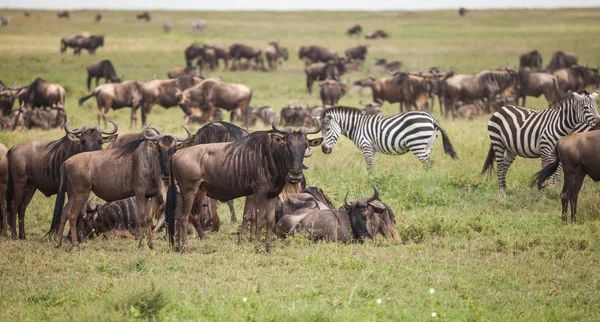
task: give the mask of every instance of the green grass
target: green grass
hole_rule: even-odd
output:
[[[540,160],[518,159],[509,170],[506,194],[497,190],[497,178],[478,175],[490,144],[486,131],[487,116],[470,121],[444,119],[436,112],[461,158],[456,162],[443,154],[441,140],[436,143],[433,168],[427,172],[412,155],[398,156],[376,155],[375,171],[368,175],[359,149],[343,137],[329,156],[316,152],[308,161],[308,184],[322,187],[338,206],[347,190],[353,198],[371,193],[371,182],[379,187],[382,199],[395,210],[402,244],[380,239],[361,245],[316,244],[300,236],[276,241],[271,255],[264,252],[264,244],[235,244],[238,226],[228,222],[228,209],[221,206],[222,231],[190,241],[191,255],[172,253],[163,235],[159,234],[155,251],[139,250],[134,240],[90,241],[72,252],[68,244],[59,249],[42,236],[48,228],[55,199],[36,194],[26,214],[27,241],[0,240],[0,320],[124,320],[139,319],[176,320],[340,320],[429,320],[433,311],[442,320],[596,320],[600,318],[600,275],[596,266],[600,259],[599,187],[587,179],[579,199],[579,224],[560,224],[560,184],[540,192],[527,186],[531,177],[540,167]],[[92,21],[96,11],[75,11],[69,21],[56,19],[55,12],[35,12],[27,20],[20,11],[1,11],[12,16],[10,27],[0,29],[0,78],[6,83],[26,84],[38,76],[63,85],[68,90],[67,111],[75,126],[96,124],[95,100],[88,101],[83,108],[77,107],[77,99],[87,93],[85,64],[109,57],[125,79],[151,80],[153,73],[163,78],[171,67],[184,65],[183,49],[194,41],[227,45],[237,41],[264,48],[269,40],[277,40],[290,49],[290,60],[274,73],[214,71],[226,81],[248,84],[254,91],[252,105],[269,105],[279,110],[291,100],[318,104],[318,94],[307,95],[302,64],[296,56],[301,45],[318,44],[342,50],[358,44],[369,43],[368,66],[380,57],[402,60],[412,71],[437,66],[466,73],[518,63],[519,53],[538,48],[547,63],[553,50],[576,51],[582,65],[600,62],[600,50],[596,38],[600,31],[600,9],[563,9],[559,10],[475,11],[460,19],[455,11],[408,12],[152,12],[151,23],[135,21],[134,12],[103,12],[104,19],[98,25]],[[94,56],[59,55],[59,38],[84,31],[106,35],[106,45]],[[183,112],[176,108],[166,110],[155,106],[148,120],[163,132],[182,135]],[[344,29],[359,21],[367,31],[381,28],[392,34],[389,40],[368,41],[343,37]],[[34,139],[61,137],[63,131],[0,133],[0,141],[8,146]],[[140,130],[127,128],[130,113],[127,109],[108,114],[121,125],[122,133]],[[195,19],[206,19],[208,27],[203,33],[190,33],[188,24]],[[356,106],[363,95],[343,96],[341,104]],[[163,34],[160,24],[169,18],[175,25],[171,34]],[[366,66],[363,70],[343,77],[353,81],[366,76]],[[546,108],[544,99],[527,99],[533,108]],[[397,112],[398,106],[386,104],[383,109],[387,115]],[[239,214],[243,203],[235,202]]]

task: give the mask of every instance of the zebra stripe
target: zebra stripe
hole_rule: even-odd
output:
[[[492,115],[488,123],[488,133],[491,143],[488,155],[482,173],[492,170],[494,159],[496,163],[500,189],[506,189],[506,174],[510,166],[517,156],[525,158],[541,158],[543,167],[555,161],[554,148],[559,139],[572,133],[589,131],[600,119],[598,113],[598,105],[594,100],[599,93],[587,94],[574,93],[567,99],[560,103],[557,109],[550,109],[539,111],[521,107],[511,106],[504,106]],[[551,184],[561,174],[560,166],[551,179]]]
[[[455,159],[456,155],[444,129],[431,114],[419,111],[414,111],[387,117],[379,115],[363,115],[359,109],[345,107],[335,107],[326,110],[323,117],[323,125],[322,130],[324,141],[322,148],[324,153],[330,153],[339,138],[342,134],[352,140],[362,152],[367,164],[367,170],[371,170],[374,163],[374,153],[378,152],[393,155],[403,154],[410,151],[428,168],[433,161],[430,154],[437,137],[437,130],[441,131],[443,139],[445,152]]]

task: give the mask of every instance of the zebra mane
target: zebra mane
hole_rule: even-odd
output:
[[[324,115],[330,114],[335,112],[339,112],[344,113],[350,115],[363,115],[361,110],[358,109],[353,107],[339,106],[334,106],[336,107],[327,108],[325,111]]]

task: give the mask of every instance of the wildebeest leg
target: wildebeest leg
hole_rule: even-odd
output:
[[[135,127],[133,126],[137,127],[137,108],[133,107],[131,109],[130,124],[130,128]]]
[[[193,205],[198,194],[199,185],[192,185],[185,187],[181,184],[180,185],[181,196],[183,204],[181,213],[176,214],[175,223],[178,233],[177,244],[175,245],[181,246],[181,251],[187,253],[189,252],[189,247],[187,244],[187,239],[188,221],[191,215]]]
[[[36,189],[32,183],[28,182],[25,186],[23,190],[22,198],[20,204],[18,208],[19,226],[19,239],[25,239],[24,217],[26,209],[36,191]],[[13,219],[15,216],[13,214]]]
[[[263,203],[266,209],[266,251],[270,253],[271,246],[272,232],[273,234],[275,223],[275,218],[276,198],[270,198],[265,200]]]
[[[146,215],[146,222],[148,234],[148,243],[149,249],[154,249],[154,243],[153,232],[152,226],[154,217],[158,217],[164,209],[164,200],[163,195],[159,194],[152,198],[151,205],[151,210]]]
[[[95,80],[96,87],[98,87],[99,83],[99,78],[101,77],[96,77]]]
[[[312,94],[312,88],[314,80],[311,78],[313,77],[307,76],[306,87],[307,85],[307,90],[309,94]]]
[[[569,179],[570,181],[569,186],[569,190],[567,193],[569,197],[571,206],[571,220],[573,223],[576,222],[576,217],[577,205],[578,195],[582,186],[584,179],[586,174],[580,170],[575,174],[569,175]],[[566,212],[563,217],[563,220],[566,221]]]
[[[88,91],[91,90],[91,82],[92,76],[90,75],[88,75],[87,81],[87,85]]]
[[[110,109],[109,104],[111,103],[109,103],[104,106],[103,107],[102,117],[104,125],[104,128],[107,128],[107,114],[109,113]]]
[[[245,238],[245,235],[247,227],[248,221],[251,221],[251,217],[253,212],[254,212],[254,196],[252,195],[246,197],[245,204],[243,212],[242,220],[238,237],[238,244],[242,244]]]
[[[528,95],[523,95],[522,106],[525,106],[526,102],[526,96]]]
[[[196,197],[195,204],[199,204],[200,208],[198,213],[192,212],[191,216],[191,220],[198,234],[200,239],[204,239],[204,229],[202,219],[208,218],[208,205],[203,204],[207,201],[206,195],[206,191],[200,190]]]
[[[24,190],[27,183],[27,179],[23,177],[21,178],[13,177],[14,193],[11,204],[7,206],[11,208],[11,219],[10,217],[11,222],[10,227],[11,225],[11,233],[12,239],[17,239],[17,229],[16,231],[17,223],[17,216],[19,208],[22,202]]]
[[[137,232],[136,236],[139,240],[139,247],[142,248],[143,246],[143,241],[145,233],[147,222],[147,218],[146,199],[143,193],[136,194],[137,217],[139,226]]]
[[[231,222],[234,223],[237,221],[236,215],[234,207],[233,200],[230,200],[226,202],[229,208],[231,217]]]
[[[4,237],[8,237],[7,209],[6,200],[5,196],[6,194],[7,187],[5,183],[0,183],[0,214],[2,222],[1,231],[4,236]]]

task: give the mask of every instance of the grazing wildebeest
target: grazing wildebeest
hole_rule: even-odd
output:
[[[348,202],[348,193],[346,194],[343,207],[339,209],[316,210],[312,209],[302,209],[282,217],[278,222],[276,228],[276,234],[282,238],[296,233],[306,233],[311,239],[347,243],[355,240],[362,241],[366,238],[371,239],[379,234],[399,242],[400,238],[395,226],[395,217],[391,208],[379,199],[379,190],[374,186],[374,193],[373,197],[364,197],[352,202]]]
[[[229,53],[232,60],[234,62],[238,61],[244,58],[249,61],[254,60],[256,64],[260,65],[260,66],[264,67],[264,61],[262,57],[262,52],[260,49],[251,47],[246,45],[236,43],[229,47]]]
[[[458,13],[459,11],[459,14],[461,17],[467,15],[465,14],[469,11],[466,8],[462,7],[460,7]]]
[[[8,237],[8,223],[6,199],[7,184],[9,175],[7,154],[7,150],[6,146],[0,143],[0,222],[1,220],[0,229],[0,234],[4,236],[4,237]]]
[[[312,93],[312,86],[315,81],[331,79],[337,80],[342,75],[345,73],[345,67],[343,62],[340,58],[333,61],[313,63],[305,67],[305,73],[307,78],[306,83],[308,93]]]
[[[204,81],[200,78],[183,75],[175,79],[165,80],[154,80],[144,83],[141,88],[143,98],[142,121],[143,126],[145,126],[147,121],[147,116],[150,112],[153,106],[157,104],[165,108],[168,108],[179,105],[180,97],[179,93]],[[185,114],[189,116],[189,112],[182,107]]]
[[[172,25],[171,21],[165,21],[162,26],[165,33],[169,33],[172,29]]]
[[[376,30],[376,31],[368,33],[365,33],[365,38],[368,39],[387,38],[389,37],[389,34],[386,32],[382,30]]]
[[[599,93],[588,94],[587,92],[575,93],[569,92],[566,99],[560,102],[557,109],[549,109],[541,111],[513,106],[504,106],[493,114],[488,123],[488,134],[491,141],[489,151],[481,173],[492,172],[494,161],[497,165],[497,174],[501,191],[506,189],[506,175],[510,166],[518,156],[525,158],[541,158],[543,167],[555,162],[554,151],[556,142],[563,137],[571,133],[584,132],[594,127],[600,120],[597,104],[595,100]],[[552,178],[551,184],[559,174],[558,170]]]
[[[534,50],[520,55],[519,62],[519,69],[531,68],[538,72],[541,71],[542,67],[543,67],[542,62],[542,57],[540,53],[536,50]]]
[[[547,165],[535,175],[532,185],[537,185],[539,189],[542,189],[544,183],[548,178],[552,177],[562,164],[564,174],[564,182],[561,194],[562,212],[562,222],[567,222],[567,213],[569,201],[571,205],[571,221],[576,223],[577,202],[579,193],[586,175],[596,182],[600,181],[600,154],[597,148],[600,144],[600,131],[591,131],[589,132],[572,134],[560,139],[557,143],[553,152],[555,161]]]
[[[146,20],[146,22],[149,22],[151,19],[151,17],[149,13],[150,12],[144,11],[141,13],[136,15],[136,19],[139,20]]]
[[[50,83],[38,77],[29,85],[21,88],[17,94],[21,106],[24,106],[28,108],[49,107],[65,107],[66,90],[61,85],[54,83]]]
[[[120,83],[121,79],[118,77],[114,67],[110,60],[103,60],[101,61],[94,62],[86,66],[88,76],[87,81],[87,86],[88,90],[91,90],[91,82],[92,78],[96,78],[95,79],[97,87],[100,78],[104,78],[106,83]]]
[[[578,58],[574,52],[555,51],[552,56],[549,64],[546,68],[547,72],[554,73],[557,69],[568,68],[578,64]]]
[[[327,62],[331,60],[335,60],[337,57],[337,52],[335,49],[331,49],[313,45],[308,47],[302,46],[299,50],[299,59],[304,60],[306,65],[313,63],[322,62]]]
[[[280,130],[273,121],[272,131],[260,131],[254,132],[231,143],[225,143],[198,145],[177,152],[171,159],[171,175],[176,181],[180,188],[183,201],[183,214],[177,218],[179,234],[177,244],[182,246],[181,250],[185,252],[189,251],[187,243],[187,223],[193,203],[197,198],[201,199],[206,195],[218,200],[225,201],[245,196],[253,195],[253,207],[265,218],[267,234],[266,239],[266,250],[270,251],[272,234],[275,222],[275,210],[276,198],[283,190],[286,183],[295,185],[301,181],[303,176],[303,161],[306,149],[320,144],[322,139],[307,139],[307,135],[318,133],[321,125],[317,122],[317,129],[313,130],[302,128],[295,132],[291,126]],[[167,202],[166,216],[172,243],[175,219],[173,211],[174,207],[173,193],[175,180],[171,180]],[[240,231],[240,242],[244,238],[246,226],[243,221]]]
[[[101,199],[108,201],[115,201],[131,197],[136,197],[137,216],[139,227],[136,235],[139,239],[139,246],[143,246],[143,239],[147,229],[149,234],[148,245],[151,250],[154,246],[153,233],[150,227],[153,217],[163,203],[165,182],[169,174],[169,159],[176,152],[177,142],[187,142],[191,137],[191,132],[184,127],[188,135],[185,139],[170,135],[159,134],[149,137],[146,132],[147,127],[142,130],[143,138],[132,141],[119,148],[78,154],[65,161],[60,170],[61,182],[55,206],[51,229],[50,232],[58,233],[58,246],[62,245],[62,237],[67,217],[69,221],[73,247],[79,246],[76,229],[76,225],[79,215],[83,213],[88,202],[88,198],[91,192]],[[152,208],[150,213],[146,207],[148,197],[153,199]],[[65,193],[69,200],[64,208]]]
[[[549,107],[556,107],[561,96],[559,93],[558,82],[557,78],[553,74],[538,72],[540,73],[533,73],[529,72],[524,69],[519,70],[520,87],[518,94],[519,98],[522,98],[522,106],[526,106],[526,96],[539,97],[543,94],[548,103]]]
[[[414,107],[415,110],[420,110],[422,105],[424,110],[429,111],[429,99],[433,99],[433,82],[432,80],[422,76],[405,72],[397,72],[391,73],[394,77],[394,82],[401,88],[403,101],[407,111],[409,111]],[[403,112],[401,104],[401,108],[400,112]]]
[[[284,61],[288,61],[288,49],[279,45],[277,42],[270,42],[265,51],[265,55],[270,69],[275,69]]]
[[[580,91],[585,90],[589,86],[593,86],[596,90],[600,84],[600,74],[598,70],[577,65],[575,65],[568,68],[557,69],[553,74],[555,76],[558,83],[559,93],[565,93],[568,91]]]
[[[204,112],[208,114],[207,118],[209,122],[213,120],[213,115],[216,108],[222,108],[228,111],[239,109],[244,117],[244,123],[246,126],[248,119],[248,114],[247,107],[249,106],[252,96],[252,91],[248,86],[241,84],[227,83],[218,81],[214,79],[207,79],[176,94],[180,98],[179,103],[185,111],[193,107],[198,107]],[[186,114],[186,123],[189,118],[189,114]]]
[[[206,26],[206,22],[203,20],[200,20],[196,21],[192,21],[191,26],[192,33],[193,32],[198,31],[202,31]]]
[[[23,127],[30,129],[35,128],[39,128],[45,130],[54,128],[58,128],[64,125],[66,121],[67,117],[65,109],[61,106],[55,106],[57,107],[52,107],[48,110],[32,109],[28,110],[24,109],[20,109],[20,112],[24,114],[23,117]]]
[[[356,60],[360,62],[364,62],[366,58],[368,50],[366,45],[362,45],[354,47],[348,49],[344,52],[346,57],[350,60]]]
[[[59,12],[57,13],[57,17],[60,18],[64,18],[69,19],[70,17],[70,16],[69,12],[65,10],[66,11]]]
[[[98,12],[95,16],[95,22],[100,22],[102,19],[102,15],[99,13]]]
[[[6,195],[11,222],[12,238],[17,239],[16,225],[17,213],[19,218],[19,239],[25,239],[24,221],[25,211],[35,192],[39,190],[47,197],[58,193],[60,181],[59,170],[62,163],[72,156],[82,152],[93,151],[102,149],[102,145],[115,139],[118,128],[117,124],[113,122],[114,129],[109,132],[101,129],[97,126],[93,128],[84,127],[73,130],[68,129],[69,121],[64,126],[66,135],[60,139],[54,141],[46,140],[36,140],[14,146],[8,151],[9,171],[9,177]]]
[[[377,59],[375,64],[373,66],[369,67],[368,72],[369,74],[374,73],[385,73],[389,71],[394,72],[394,71],[398,71],[402,65],[403,64],[399,61],[393,61],[388,63],[386,59]]]
[[[403,88],[396,84],[393,77],[385,77],[377,79],[372,82],[371,87],[372,92],[373,102],[377,102],[382,104],[386,101],[392,104],[395,103],[400,103],[400,111],[402,111],[402,105],[404,100],[403,95]]]
[[[196,77],[203,78],[201,73],[199,69],[196,67],[175,67],[168,72],[167,75],[169,79],[173,79],[178,77],[182,75],[186,75]]]
[[[10,23],[10,16],[4,16],[0,17],[0,27],[8,26]]]
[[[130,80],[125,82],[117,83],[104,84],[95,88],[90,95],[79,98],[79,106],[82,106],[85,101],[92,97],[96,97],[98,112],[98,124],[100,124],[101,118],[104,122],[105,128],[107,124],[107,115],[111,108],[115,110],[125,107],[132,107],[130,122],[130,127],[137,126],[137,117],[136,113],[137,109],[143,106],[143,99],[142,88],[145,83],[137,81]]]
[[[360,24],[356,24],[347,29],[348,30],[344,33],[349,36],[355,36],[353,35],[359,36],[362,32],[362,28]]]
[[[323,106],[334,106],[338,105],[339,100],[346,92],[347,88],[345,84],[337,80],[333,80],[329,79],[324,81],[319,81],[320,91],[320,96]]]

